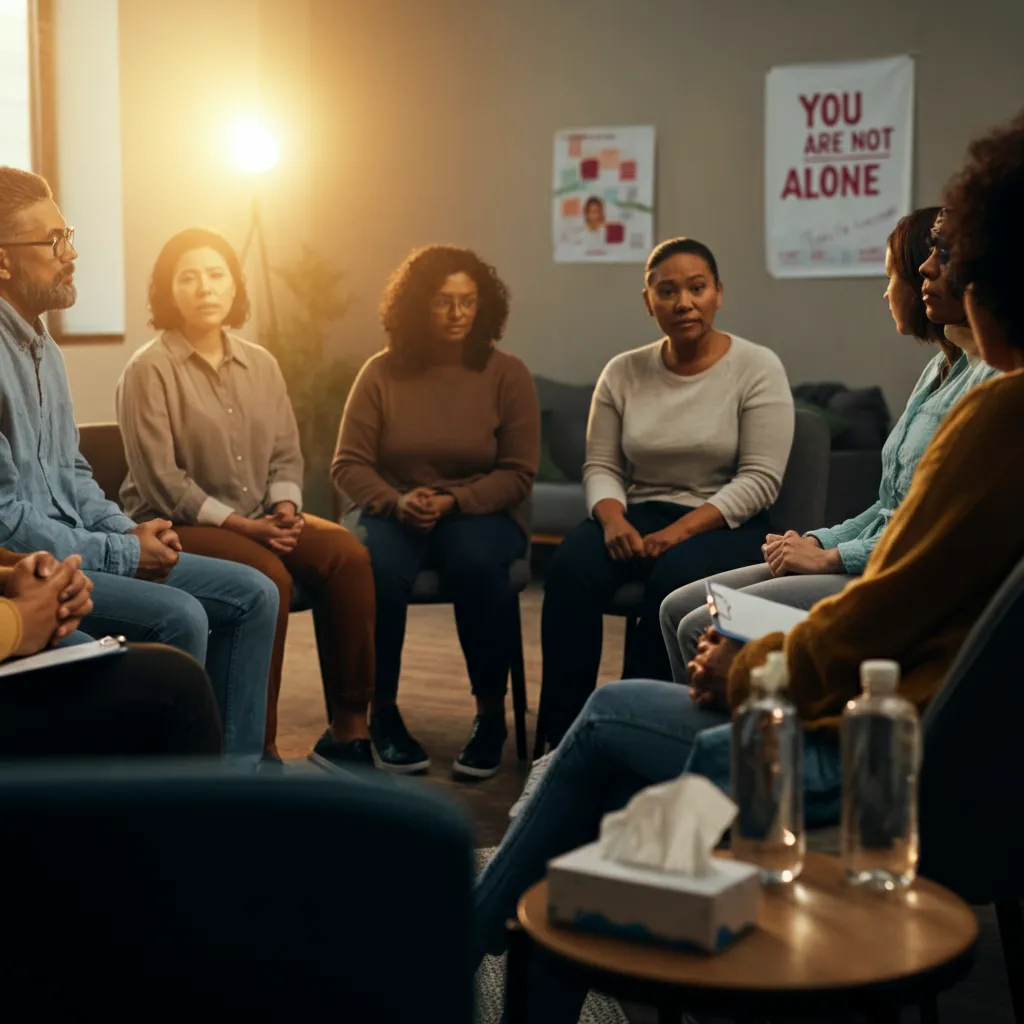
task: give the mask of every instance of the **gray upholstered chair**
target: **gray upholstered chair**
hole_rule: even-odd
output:
[[[92,468],[95,479],[109,500],[119,503],[119,491],[128,470],[121,433],[117,423],[80,424],[80,451]],[[527,757],[526,711],[527,705],[520,610],[518,597],[532,580],[528,550],[526,556],[510,566],[510,586],[516,595],[514,619],[510,624],[513,634],[513,660],[511,668],[511,684],[517,755],[520,761]],[[450,597],[443,592],[437,571],[427,570],[417,576],[413,586],[412,604],[433,604],[450,603]],[[313,596],[297,583],[293,590],[291,612],[315,610]],[[318,634],[330,625],[314,614],[315,626]],[[318,643],[319,650],[325,648]]]
[[[792,529],[802,533],[824,524],[830,457],[830,433],[826,421],[814,412],[798,409],[796,413],[794,439],[779,495],[769,514],[774,528],[780,530]],[[626,618],[625,646],[629,646],[644,599],[645,587],[644,582],[634,581],[625,584],[614,593],[605,610],[605,614]],[[546,745],[542,724],[538,719],[533,756],[539,757]]]
[[[1024,689],[1022,685],[1020,636],[1024,633],[1024,559],[1005,580],[966,639],[940,691],[923,718],[924,754],[920,783],[921,873],[953,890],[973,905],[995,903],[1016,1021],[1024,1024],[1024,866],[1024,802],[1019,794],[1024,783]]]
[[[256,774],[223,764],[145,764],[136,759],[131,764],[42,764],[0,767],[0,871],[4,872],[4,934],[0,978],[9,1006],[32,1005],[41,1019],[164,1019],[409,1021],[430,1018],[433,1004],[446,1024],[470,1024],[473,1019],[473,838],[467,816],[451,799],[373,772]],[[395,943],[396,928],[417,940]]]

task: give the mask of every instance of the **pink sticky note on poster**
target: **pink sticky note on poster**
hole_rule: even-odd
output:
[[[562,213],[563,217],[579,217],[581,213],[581,203],[579,198],[568,198],[563,200],[562,207]]]
[[[600,165],[602,170],[614,170],[618,169],[620,162],[620,153],[618,149],[611,148],[602,150],[600,154]]]
[[[624,225],[617,223],[610,223],[605,225],[605,242],[610,245],[623,243],[625,236]]]
[[[599,176],[600,167],[599,160],[595,158],[588,158],[581,161],[580,168],[580,176],[582,180],[596,180]]]
[[[570,136],[568,142],[568,156],[575,158],[580,156],[582,151],[582,136]]]
[[[637,162],[634,160],[622,161],[619,167],[620,181],[632,181],[637,179]]]

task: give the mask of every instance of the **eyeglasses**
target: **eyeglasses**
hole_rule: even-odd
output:
[[[24,241],[0,242],[0,248],[32,246],[51,246],[55,259],[63,259],[69,249],[74,247],[75,227],[66,227],[63,231],[51,238],[39,241]]]
[[[432,298],[430,305],[432,310],[441,313],[469,314],[475,311],[478,301],[476,296],[456,297],[450,297],[439,295]]]

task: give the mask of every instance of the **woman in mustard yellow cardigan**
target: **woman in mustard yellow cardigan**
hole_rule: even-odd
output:
[[[966,288],[966,308],[984,360],[1004,373],[969,393],[945,420],[921,460],[911,487],[859,579],[837,595],[819,603],[795,630],[751,642],[736,656],[725,685],[710,684],[709,704],[721,700],[725,710],[745,698],[751,670],[771,650],[784,648],[790,669],[790,694],[808,730],[805,748],[805,811],[809,823],[824,823],[837,811],[840,778],[834,727],[844,703],[858,691],[859,662],[875,657],[898,659],[903,669],[902,694],[922,708],[934,696],[966,636],[995,591],[1024,554],[1024,306],[1019,294],[1020,239],[1024,234],[1024,113],[1011,125],[975,143],[947,195],[948,212],[933,240],[933,254]],[[508,831],[500,849],[477,881],[479,952],[499,952],[518,897],[544,874],[549,859],[596,838],[603,813],[621,806],[640,789],[693,770],[729,787],[729,724],[721,725],[723,714],[701,706],[679,685],[650,681],[623,681],[599,687],[556,751],[549,768]],[[575,1020],[584,994],[562,991],[558,1006],[566,1020]]]
[[[83,663],[38,670],[0,679],[0,760],[32,757],[151,756],[218,754],[222,743],[216,704],[205,672],[190,656],[160,645],[132,645],[125,653]],[[46,551],[23,556],[0,550],[0,661],[36,654],[47,647],[76,640],[77,624],[92,610],[91,583],[79,570],[81,559],[77,555],[60,562]]]

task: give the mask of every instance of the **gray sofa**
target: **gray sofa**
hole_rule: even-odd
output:
[[[838,384],[802,385],[793,390],[799,408],[818,411],[829,425],[831,444],[828,485],[823,521],[819,525],[832,525],[860,513],[877,499],[881,471],[880,450],[889,429],[889,415],[879,388],[849,390]],[[582,480],[587,420],[594,385],[572,385],[537,376],[535,380],[542,417],[542,461],[533,495],[533,534],[540,540],[562,537],[587,515]],[[792,528],[791,524],[777,523],[778,528]]]

